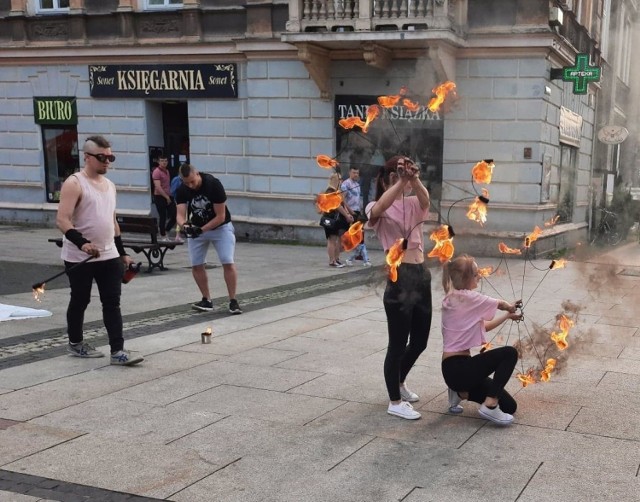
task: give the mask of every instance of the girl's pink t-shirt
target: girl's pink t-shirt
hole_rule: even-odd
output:
[[[423,222],[428,218],[428,209],[423,209],[420,205],[419,199],[415,196],[409,196],[394,201],[391,205],[378,220],[375,225],[368,224],[369,228],[373,228],[386,253],[398,239],[405,238],[408,240],[407,249],[417,248],[423,251]],[[370,218],[371,209],[376,202],[368,203],[365,212]]]
[[[443,352],[457,352],[466,350],[486,343],[484,322],[494,318],[500,301],[473,290],[458,290],[454,289],[447,294],[442,302],[442,320]]]

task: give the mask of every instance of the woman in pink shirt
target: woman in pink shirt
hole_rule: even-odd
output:
[[[412,420],[420,418],[420,414],[409,403],[419,401],[419,396],[407,388],[405,380],[414,363],[427,346],[432,314],[431,285],[431,274],[424,266],[424,258],[422,222],[426,220],[430,203],[429,193],[419,178],[419,170],[412,160],[403,156],[394,156],[380,170],[376,184],[376,201],[368,204],[365,211],[369,219],[368,224],[375,231],[386,253],[398,239],[404,239],[404,254],[400,265],[396,283],[388,279],[383,298],[388,327],[389,342],[384,364],[384,376],[390,402],[387,410],[389,414]]]
[[[469,349],[486,344],[485,333],[497,327],[509,319],[516,321],[522,319],[522,314],[515,311],[522,305],[520,301],[511,304],[505,301],[492,298],[474,290],[478,286],[480,278],[477,264],[471,256],[463,254],[444,264],[442,281],[445,294],[442,304],[442,326],[443,342],[442,371],[444,379],[449,388],[449,412],[458,414],[463,411],[459,403],[463,398],[480,403],[479,415],[502,426],[510,424],[518,404],[504,388],[512,374],[518,358],[517,350],[510,345],[482,352],[472,357]],[[507,312],[495,318],[498,309]],[[493,379],[488,376],[494,374]]]

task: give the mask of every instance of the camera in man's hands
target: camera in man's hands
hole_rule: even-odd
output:
[[[194,225],[185,225],[182,230],[184,234],[187,238],[196,238],[202,234],[203,233],[202,228]]]

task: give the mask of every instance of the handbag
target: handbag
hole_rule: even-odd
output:
[[[337,228],[339,223],[339,211],[331,211],[333,212],[324,213],[320,219],[319,225],[323,227],[328,230],[333,230]]]

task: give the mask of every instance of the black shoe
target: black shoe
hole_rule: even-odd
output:
[[[203,297],[201,301],[196,303],[192,304],[192,309],[202,311],[212,311],[213,309],[213,305],[211,301]]]
[[[230,314],[234,315],[238,315],[243,313],[236,299],[232,299],[229,304],[229,310]]]

